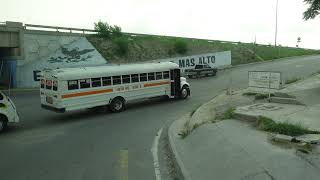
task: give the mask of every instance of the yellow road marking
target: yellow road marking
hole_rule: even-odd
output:
[[[128,150],[126,149],[122,149],[124,150],[120,150],[120,157],[119,161],[120,169],[120,180],[128,180]]]

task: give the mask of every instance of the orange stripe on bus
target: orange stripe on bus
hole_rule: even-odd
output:
[[[152,83],[150,83],[144,84],[144,87],[150,87],[162,85],[166,84],[170,84],[170,82],[166,81],[167,82]]]
[[[83,92],[68,94],[62,95],[62,98],[67,98],[76,97],[89,95],[98,94],[104,93],[113,92],[113,89],[106,89],[102,90],[98,90],[92,91]]]

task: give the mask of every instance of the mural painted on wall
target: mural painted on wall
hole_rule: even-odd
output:
[[[89,53],[94,51],[94,49],[87,49],[79,50],[79,48],[78,47],[71,49],[73,50],[68,50],[68,48],[62,47],[61,46],[61,50],[62,56],[54,57],[50,57],[48,61],[48,62],[53,63],[64,62],[68,63],[72,63],[84,61],[93,57],[92,55],[88,54]]]

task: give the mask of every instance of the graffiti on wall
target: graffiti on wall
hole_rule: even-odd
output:
[[[79,50],[79,48],[78,47],[71,49],[73,50],[68,50],[68,48],[61,47],[61,56],[54,57],[50,57],[48,61],[50,63],[56,63],[61,62],[72,63],[84,61],[93,57],[92,55],[88,54],[89,53],[95,50],[93,49],[87,49]]]

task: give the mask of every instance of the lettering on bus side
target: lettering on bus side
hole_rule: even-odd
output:
[[[121,92],[122,91],[127,91],[131,90],[138,89],[142,88],[142,85],[141,84],[137,84],[137,85],[123,86],[115,88],[115,91]]]

